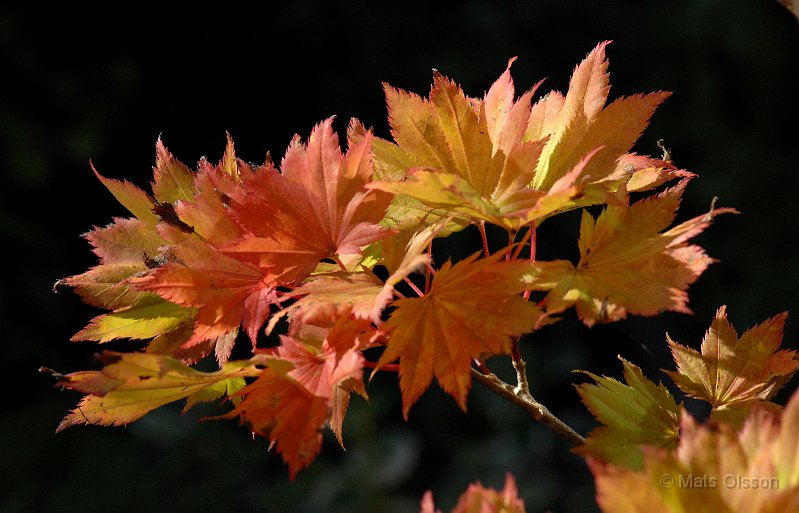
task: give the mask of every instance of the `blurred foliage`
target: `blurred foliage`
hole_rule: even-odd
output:
[[[5,5],[0,8],[0,60],[3,70],[0,100],[0,163],[3,175],[0,229],[6,263],[0,295],[4,341],[3,374],[7,388],[1,423],[0,508],[3,512],[119,511],[416,512],[424,489],[433,489],[437,504],[447,511],[471,481],[501,487],[506,470],[515,474],[528,511],[596,512],[590,473],[563,441],[476,385],[465,416],[442,392],[429,392],[412,410],[408,424],[401,420],[399,393],[392,376],[378,376],[370,386],[371,403],[356,399],[345,423],[346,453],[329,436],[320,458],[291,484],[279,458],[239,427],[217,421],[195,422],[206,410],[181,416],[176,408],[165,408],[124,429],[74,428],[56,436],[51,433],[78,396],[50,389],[51,381],[35,372],[41,364],[64,372],[93,367],[93,346],[67,342],[95,313],[71,294],[52,294],[53,281],[92,266],[95,259],[78,235],[125,212],[90,174],[89,159],[105,174],[147,186],[159,133],[172,152],[189,165],[203,156],[218,160],[230,131],[241,157],[260,163],[268,150],[280,157],[294,132],[306,137],[315,122],[335,112],[341,131],[353,115],[388,136],[381,81],[423,94],[429,89],[432,67],[459,81],[470,95],[481,95],[515,54],[514,77],[520,89],[548,76],[543,89],[565,89],[573,66],[598,42],[609,38],[613,97],[662,89],[676,93],[660,108],[637,150],[657,155],[656,140],[664,137],[678,164],[701,175],[689,188],[682,212],[686,218],[706,210],[715,194],[721,205],[738,207],[744,215],[719,221],[699,242],[721,260],[690,291],[696,316],[666,315],[585,330],[571,317],[532,336],[524,345],[534,394],[581,433],[593,426],[571,385],[575,368],[619,376],[617,353],[642,366],[650,377],[667,380],[657,369],[671,367],[664,340],[665,330],[682,343],[697,345],[717,306],[724,304],[742,327],[784,310],[799,311],[799,267],[795,251],[798,232],[796,143],[799,108],[794,77],[799,59],[799,23],[776,2],[767,0],[686,0],[671,2],[460,2],[452,5],[361,2],[300,1],[244,10],[231,5],[180,12],[116,5],[95,12],[72,6],[40,8]],[[568,217],[543,227],[539,235],[541,258],[574,254],[578,221]],[[799,326],[789,318],[785,344],[795,348]],[[492,368],[510,370],[508,362],[496,361]]]

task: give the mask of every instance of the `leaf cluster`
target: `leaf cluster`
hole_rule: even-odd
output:
[[[667,154],[659,158],[631,153],[635,143],[668,93],[637,94],[608,101],[610,87],[605,42],[593,49],[575,69],[567,91],[535,96],[541,83],[517,96],[511,73],[513,61],[482,97],[470,97],[453,81],[436,71],[427,97],[384,84],[391,138],[383,140],[357,120],[350,121],[343,150],[330,118],[315,125],[306,141],[296,135],[280,161],[254,165],[237,157],[231,137],[218,164],[201,159],[194,170],[176,159],[158,139],[151,191],[94,173],[131,215],[85,234],[100,262],[94,267],[57,283],[74,289],[85,302],[105,310],[72,338],[77,341],[139,340],[135,351],[105,351],[103,369],[57,375],[60,385],[86,395],[58,428],[79,424],[122,425],[166,403],[187,399],[186,410],[199,402],[226,398],[234,408],[216,418],[235,419],[254,434],[265,437],[287,463],[291,477],[311,463],[321,448],[322,428],[329,427],[343,446],[343,423],[352,393],[367,398],[368,372],[397,372],[404,417],[434,380],[465,411],[473,377],[501,395],[512,397],[538,420],[578,442],[584,440],[548,412],[530,393],[519,346],[521,337],[558,321],[558,315],[573,307],[586,326],[667,311],[689,313],[687,290],[714,260],[691,240],[730,208],[716,208],[675,225],[674,221],[684,190],[695,175],[676,166]],[[699,353],[669,340],[678,369],[670,374],[687,394],[711,402],[714,420],[736,427],[773,420],[762,407],[796,370],[795,354],[777,350],[785,316],[779,316],[737,338],[721,310]],[[600,485],[614,472],[634,472],[691,442],[685,433],[701,431],[663,387],[649,382],[635,365],[624,362],[626,384],[589,374],[597,384],[577,387],[586,405],[602,424],[577,451],[590,457]],[[581,208],[578,261],[536,259],[537,228],[551,217]],[[510,476],[502,494],[474,485],[455,511],[523,511]],[[436,242],[466,228],[479,231],[484,245],[469,257],[453,263]],[[502,382],[487,368],[489,358],[509,354],[519,379],[515,386]],[[487,224],[507,234],[505,244],[488,244]],[[213,356],[220,370],[203,373],[194,364]],[[230,360],[235,345],[250,345],[251,358]],[[276,345],[263,344],[263,333],[274,335]],[[433,511],[432,497],[427,496],[422,511]]]

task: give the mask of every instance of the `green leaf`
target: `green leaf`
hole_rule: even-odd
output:
[[[640,468],[643,463],[642,446],[652,446],[670,449],[676,447],[678,439],[679,417],[679,407],[663,384],[656,385],[642,375],[640,368],[620,358],[623,362],[625,384],[608,377],[600,377],[589,372],[581,371],[592,378],[596,384],[581,384],[576,387],[583,402],[594,416],[604,425],[595,429],[589,434],[585,444],[577,449],[578,453],[596,458],[606,462],[631,468]]]
[[[195,313],[195,309],[181,306],[164,300],[156,295],[143,295],[133,306],[120,309],[113,312],[95,317],[88,326],[72,337],[72,341],[79,341],[92,340],[100,342],[107,342],[118,338],[147,339],[172,331],[192,321]]]

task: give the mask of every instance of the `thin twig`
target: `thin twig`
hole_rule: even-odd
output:
[[[528,412],[534,420],[539,422],[558,434],[564,437],[572,444],[576,446],[585,444],[585,439],[570,427],[550,412],[545,406],[538,402],[530,395],[526,399],[515,394],[513,386],[503,381],[493,374],[494,373],[485,375],[476,369],[472,368],[472,377],[495,393]]]

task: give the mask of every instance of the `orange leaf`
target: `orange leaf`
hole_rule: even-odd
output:
[[[277,450],[288,465],[291,479],[295,477],[297,472],[311,463],[321,448],[322,436],[320,432],[328,416],[328,399],[315,396],[293,379],[268,368],[262,372],[258,379],[240,391],[243,398],[240,404],[224,418],[239,417],[241,422],[254,433],[266,437],[276,445]]]
[[[507,474],[504,490],[497,490],[483,487],[480,483],[471,484],[461,496],[452,513],[525,513],[524,501],[518,495],[518,491],[515,480],[511,474]],[[423,496],[420,513],[440,513],[440,509],[436,511],[431,491],[427,491]]]
[[[298,136],[294,138],[282,162],[280,174],[273,166],[264,166],[245,178],[242,187],[232,193],[231,212],[248,232],[244,238],[225,247],[224,251],[230,255],[255,262],[261,267],[271,267],[286,274],[285,278],[294,281],[306,278],[322,258],[361,252],[361,248],[385,236],[388,232],[377,224],[382,218],[391,198],[385,193],[363,189],[372,178],[371,134],[367,134],[343,156],[330,118],[315,126],[307,145],[302,144]]]
[[[258,330],[264,323],[269,313],[269,306],[278,299],[274,289],[276,277],[248,263],[226,256],[206,244],[194,235],[183,241],[176,251],[177,260],[154,270],[146,276],[130,279],[137,289],[154,292],[169,301],[185,306],[198,308],[193,336],[184,344],[186,348],[210,339],[214,339],[238,329],[239,324],[243,324],[252,341],[256,340]]]
[[[747,331],[739,339],[735,330],[727,319],[726,308],[721,306],[701,345],[701,353],[668,339],[677,368],[677,372],[667,372],[681,389],[690,396],[708,401],[714,409],[712,416],[734,414],[742,420],[754,402],[766,401],[774,396],[799,368],[799,356],[794,350],[779,350],[783,335],[783,328],[787,313],[782,313]]]
[[[518,294],[525,288],[522,277],[531,270],[527,262],[498,262],[500,255],[478,261],[476,254],[452,266],[448,261],[436,274],[429,292],[424,297],[401,299],[394,303],[397,307],[386,324],[389,336],[388,346],[378,362],[378,368],[396,359],[400,358],[400,385],[403,397],[403,412],[406,417],[411,406],[427,388],[435,375],[444,390],[455,398],[460,407],[465,409],[466,396],[471,385],[470,366],[473,358],[505,353],[509,350],[511,337],[533,330],[541,313],[535,305],[521,298]]]
[[[652,315],[667,310],[689,313],[686,290],[713,261],[699,246],[686,244],[687,240],[703,231],[717,214],[736,212],[732,209],[716,209],[664,231],[671,222],[678,207],[687,180],[683,180],[679,185],[660,194],[640,201],[630,206],[611,205],[595,220],[585,211],[581,222],[579,246],[581,258],[577,265],[562,260],[537,263],[537,275],[531,287],[541,290],[551,290],[545,299],[548,311],[558,312],[575,305],[580,319],[589,326],[597,322],[610,322],[625,318],[627,314]]]

